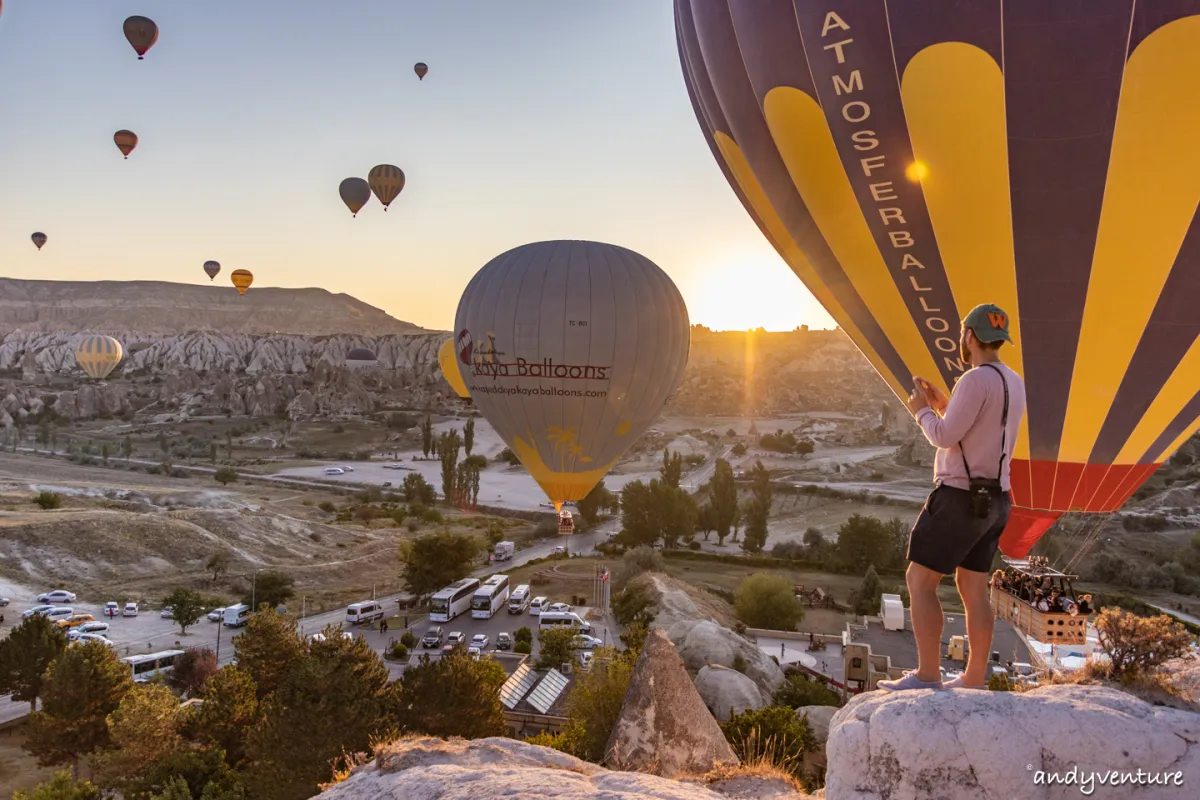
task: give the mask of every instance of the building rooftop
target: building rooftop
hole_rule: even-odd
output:
[[[887,631],[878,622],[870,622],[865,626],[849,625],[852,642],[868,644],[873,654],[886,655],[891,659],[892,666],[904,669],[915,669],[917,665],[917,648],[911,625],[910,610],[905,608],[905,630]],[[989,651],[999,651],[1001,664],[1007,661],[1030,662],[1030,652],[1024,640],[1008,621],[997,619],[994,623],[992,644]],[[966,634],[965,615],[957,613],[944,614],[944,625],[940,648],[942,666],[948,669],[960,669],[963,663],[944,659],[951,636]]]
[[[510,711],[525,714],[537,714],[551,716],[562,716],[566,700],[574,684],[575,672],[565,675],[556,669],[534,670],[525,662],[513,672],[500,690],[501,703]]]

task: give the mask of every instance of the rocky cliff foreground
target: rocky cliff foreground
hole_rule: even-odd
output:
[[[215,283],[198,285],[152,281],[52,281],[0,279],[0,331],[66,332],[87,331],[110,333],[134,328],[144,333],[165,334],[198,331],[263,334],[282,332],[315,335],[350,333],[371,336],[422,331],[418,326],[393,318],[385,312],[346,294],[334,294],[320,288],[253,288],[241,297],[229,283],[226,275],[220,275]]]

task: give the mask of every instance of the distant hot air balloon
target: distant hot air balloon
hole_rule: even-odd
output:
[[[355,217],[360,209],[369,201],[371,194],[371,188],[366,180],[354,176],[343,180],[339,186],[339,193],[343,201]]]
[[[375,353],[365,348],[353,348],[346,354],[346,365],[352,368],[359,369],[376,366],[377,364],[377,358]]]
[[[1200,150],[1168,145],[1191,140],[1200,121],[1200,103],[1179,101],[1200,69],[1200,0],[1163,4],[1100,0],[1088,4],[1089,14],[1055,13],[1038,0],[941,3],[760,0],[675,0],[677,41],[683,72],[700,127],[733,190],[771,243],[899,397],[906,397],[916,374],[947,390],[965,369],[957,346],[962,315],[980,303],[994,303],[1007,312],[1016,345],[1000,352],[1026,382],[1028,407],[1011,464],[1013,512],[1000,544],[1006,554],[1021,558],[1062,513],[1117,511],[1156,469],[1200,428],[1200,216]],[[1104,69],[1097,68],[1096,53],[1110,54]]]
[[[232,272],[230,277],[232,283],[240,294],[238,295],[244,295],[253,282],[253,275],[250,271],[243,269],[239,269]]]
[[[368,183],[371,190],[383,205],[385,212],[389,205],[399,194],[403,190],[405,183],[405,175],[401,169],[392,165],[378,165],[370,170],[368,177]]]
[[[212,281],[220,271],[221,267],[220,263],[216,261],[211,260],[204,262],[203,269]]]
[[[77,346],[75,354],[78,365],[91,377],[97,379],[102,379],[109,375],[122,359],[123,353],[121,343],[112,337],[100,335],[86,336]]]
[[[471,396],[463,378],[459,363],[458,355],[456,351],[454,338],[447,338],[440,347],[437,356],[438,363],[444,378],[460,398],[469,401]]]
[[[138,143],[138,136],[131,131],[123,129],[116,132],[113,138],[116,145],[127,159],[129,155],[136,147]]]
[[[156,42],[158,38],[158,26],[151,20],[145,16],[129,16],[124,22],[123,29],[125,36],[138,55],[138,60],[143,60],[145,54]]]
[[[428,73],[429,69],[426,63],[422,62],[417,62],[414,66],[414,73],[418,76],[419,80],[423,80],[424,76]]]
[[[31,235],[31,239],[39,251],[40,251],[46,242],[48,237],[42,232],[35,232]]]
[[[689,319],[683,299],[672,280],[649,259],[619,246],[585,241],[549,241],[520,246],[493,259],[474,276],[460,300],[455,321],[464,381],[473,401],[559,509],[564,501],[582,499],[650,425],[682,379],[689,350]]]

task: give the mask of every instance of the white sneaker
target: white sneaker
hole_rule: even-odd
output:
[[[907,671],[900,679],[882,680],[878,682],[878,688],[890,692],[918,689],[928,689],[939,690],[944,687],[940,680],[932,681],[924,681],[918,678],[916,671]]]
[[[942,689],[948,689],[987,690],[987,686],[966,685],[963,681],[963,675],[961,674],[946,681],[942,682]]]

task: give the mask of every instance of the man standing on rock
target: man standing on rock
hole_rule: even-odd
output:
[[[1009,466],[1026,404],[1024,384],[1020,376],[999,361],[999,347],[1010,341],[1008,315],[994,304],[976,306],[963,321],[960,339],[960,356],[971,368],[958,380],[949,399],[925,379],[914,376],[915,387],[906,404],[931,444],[937,448],[934,466],[935,490],[930,494],[910,534],[906,580],[910,596],[912,626],[918,649],[918,668],[899,679],[879,681],[879,687],[888,691],[924,688],[985,688],[987,660],[991,649],[994,615],[989,599],[988,574],[1011,509]],[[937,589],[943,575],[954,573],[965,611],[970,650],[966,672],[942,684],[940,668],[943,615]]]

